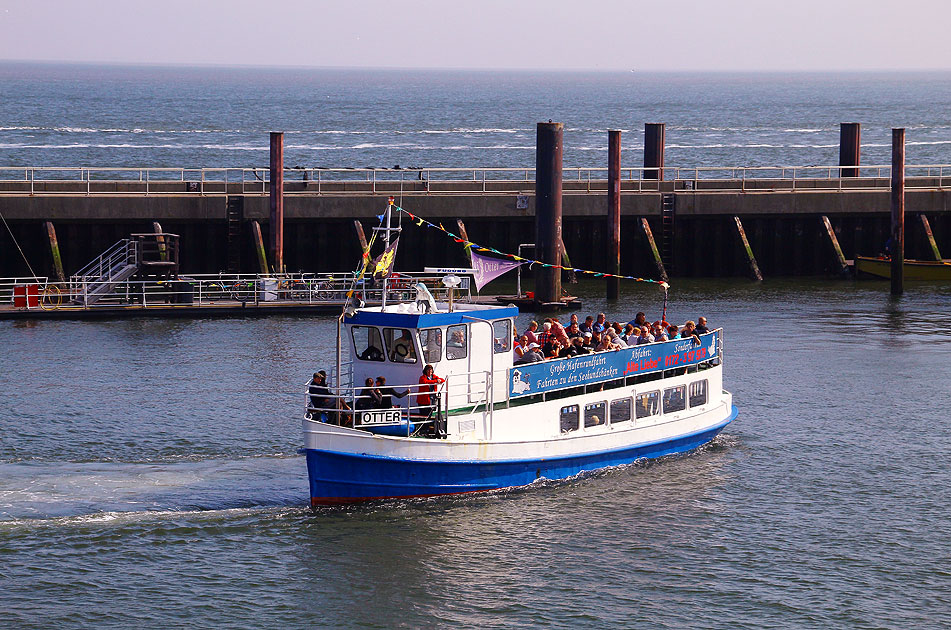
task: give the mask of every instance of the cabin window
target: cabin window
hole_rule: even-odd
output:
[[[511,320],[505,320],[493,321],[494,351],[496,354],[501,353],[510,352],[512,348],[513,335],[512,334],[512,325]]]
[[[685,391],[685,386],[681,385],[676,387],[669,388],[664,390],[663,403],[663,412],[666,414],[684,410],[686,406],[686,400],[684,395]]]
[[[579,405],[569,405],[571,406],[562,407],[560,413],[560,429],[562,433],[565,433],[579,429]]]
[[[384,328],[384,335],[388,357],[391,362],[400,363],[417,363],[416,351],[410,329]]]
[[[622,399],[614,400],[610,402],[610,420],[612,425],[630,420],[632,414],[630,398],[626,398]]]
[[[652,391],[639,394],[636,397],[636,419],[645,418],[657,414],[659,409],[659,391]]]
[[[589,427],[606,424],[606,412],[605,414],[606,403],[604,401],[596,403],[590,403],[585,405],[584,422],[586,428]]]
[[[448,330],[446,349],[446,355],[448,360],[463,359],[467,357],[468,338],[467,331],[467,327],[464,323],[460,325],[450,326]]]
[[[707,403],[708,397],[707,393],[708,389],[708,381],[705,379],[691,383],[690,384],[688,389],[689,407],[695,407],[703,405]]]
[[[358,359],[368,361],[384,361],[383,345],[380,333],[378,329],[374,327],[362,326],[352,326],[351,330],[355,353],[355,355]]]
[[[427,364],[431,364],[439,362],[442,358],[442,329],[437,328],[419,330],[419,339],[424,359]]]

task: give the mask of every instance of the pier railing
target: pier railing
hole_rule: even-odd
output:
[[[0,195],[175,196],[269,195],[269,168],[170,168],[0,167]],[[413,194],[531,194],[534,190],[535,170],[531,168],[413,168],[409,169],[349,168],[292,168],[284,170],[284,195]],[[622,192],[647,192],[665,189],[707,191],[754,191],[827,189],[842,190],[883,189],[889,186],[891,165],[868,165],[864,166],[734,166],[664,167],[665,182],[657,182],[657,168],[621,168]],[[562,172],[566,194],[607,191],[607,167],[565,167]],[[938,189],[951,186],[951,165],[906,165],[906,188]]]

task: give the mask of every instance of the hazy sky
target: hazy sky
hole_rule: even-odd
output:
[[[442,1],[378,0],[327,2],[316,0],[87,0],[0,0],[0,60],[44,60],[90,62],[376,67],[687,70],[851,70],[951,68],[951,44],[946,30],[951,22],[951,3],[947,0],[804,0],[786,1],[686,0],[641,2],[453,0]]]

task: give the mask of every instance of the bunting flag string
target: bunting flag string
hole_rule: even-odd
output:
[[[440,231],[464,246],[478,252],[489,252],[521,262],[540,265],[546,268],[552,268],[584,274],[599,278],[617,278],[661,285],[665,290],[670,287],[668,282],[651,279],[625,275],[620,275],[562,266],[563,265],[545,263],[541,261],[520,257],[516,255],[500,251],[494,248],[481,245],[463,238],[445,229],[442,224],[435,224],[398,206],[393,206],[394,209],[406,215],[418,227],[426,226]]]

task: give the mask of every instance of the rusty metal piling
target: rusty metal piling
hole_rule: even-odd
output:
[[[840,152],[839,163],[840,167],[858,167],[860,164],[860,123],[840,123]],[[859,168],[840,168],[840,177],[859,177]]]
[[[284,137],[283,132],[270,132],[270,241],[271,257],[275,273],[284,273],[283,247],[284,191],[283,181],[284,159]]]
[[[561,267],[562,211],[563,124],[550,122],[537,124],[536,153],[536,204],[535,208],[536,254],[539,260],[548,266],[536,268],[535,275],[535,301],[541,304],[561,301]]]
[[[644,168],[643,179],[649,179],[664,180],[664,175],[665,123],[645,123],[644,148]]]
[[[905,150],[905,128],[892,128],[891,199],[891,295],[899,295],[903,294],[904,230]]]
[[[617,130],[608,130],[608,230],[610,237],[610,244],[607,254],[607,259],[606,271],[616,276],[606,278],[606,297],[610,300],[618,300],[620,283],[620,248],[621,229],[620,212],[620,196],[621,178],[620,174],[621,154],[621,132]]]

